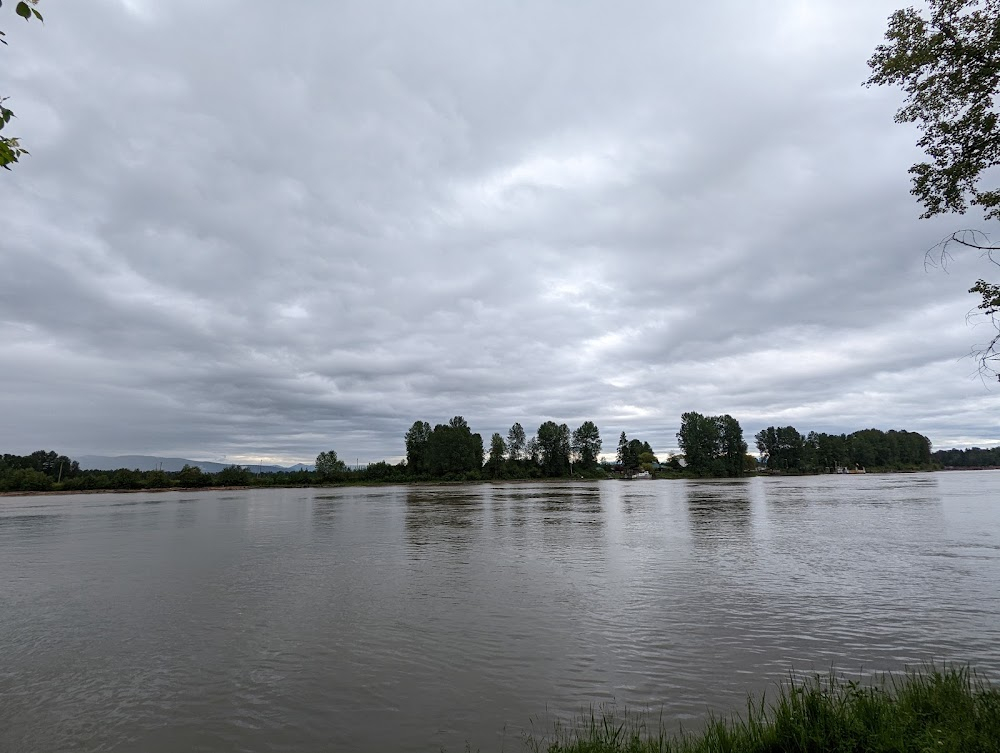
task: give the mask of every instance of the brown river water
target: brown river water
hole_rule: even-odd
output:
[[[1000,680],[1000,472],[765,478],[731,481],[655,481],[105,494],[0,499],[0,751],[254,752],[375,751],[519,751],[525,732],[604,704],[648,710],[673,727],[695,728],[710,713],[740,710],[748,692],[764,691],[793,673],[840,671],[853,675],[944,661],[970,662],[991,680]]]

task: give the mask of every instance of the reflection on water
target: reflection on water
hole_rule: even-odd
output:
[[[497,749],[516,750],[520,731],[531,717],[568,715],[604,701],[663,710],[664,719],[697,725],[708,712],[741,708],[744,697],[795,670],[893,669],[931,659],[969,661],[1000,680],[1000,650],[995,642],[1000,606],[1000,473],[956,474],[780,478],[720,481],[534,483],[16,498],[0,501],[0,751],[105,750],[403,751]]]
[[[481,529],[483,522],[483,504],[480,497],[467,492],[468,487],[456,487],[456,491],[428,488],[412,489],[407,491],[405,497],[405,524],[408,545],[413,556],[432,555],[434,549],[443,549],[447,551],[467,551],[478,539],[474,529]],[[429,552],[422,552],[423,548],[429,548]]]
[[[322,530],[334,526],[338,521],[341,516],[341,511],[342,501],[336,497],[331,496],[315,497],[311,509],[311,516],[314,527]]]
[[[30,531],[54,525],[59,521],[59,515],[49,514],[17,514],[11,515],[0,516],[0,526],[7,527],[24,531]]]
[[[751,485],[753,480],[719,480],[691,482],[683,486],[691,530],[697,544],[707,545],[741,546],[751,534]]]

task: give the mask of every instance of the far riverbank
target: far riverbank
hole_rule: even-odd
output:
[[[602,478],[564,477],[533,479],[424,480],[356,481],[342,481],[325,484],[273,484],[269,483],[233,485],[191,486],[161,486],[145,488],[133,488],[59,489],[0,491],[0,498],[46,496],[151,493],[183,493],[241,491],[259,489],[314,489],[363,488],[401,486],[430,487],[443,486],[480,486],[484,485],[503,486],[563,484],[570,483],[591,483],[605,480],[638,483],[650,481],[718,481],[733,482],[733,478],[709,478],[679,473],[670,473],[644,478],[630,478],[615,476],[607,476]],[[843,477],[862,477],[868,475],[906,475],[952,471],[996,470],[1000,468],[925,468],[927,469],[877,470],[846,474],[824,474],[775,471],[745,474],[742,479],[761,478],[800,478],[830,476]]]

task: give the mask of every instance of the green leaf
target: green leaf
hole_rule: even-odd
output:
[[[31,18],[31,9],[29,5],[23,0],[20,1],[16,7],[16,14],[28,20]]]
[[[36,9],[32,8],[31,7],[31,11],[34,16],[40,21],[44,22],[44,20],[42,16]]]

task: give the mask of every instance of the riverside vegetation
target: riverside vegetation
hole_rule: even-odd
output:
[[[614,463],[601,459],[603,444],[597,424],[586,420],[572,432],[566,423],[543,422],[529,438],[520,423],[514,423],[505,436],[494,432],[487,451],[481,434],[474,433],[461,415],[432,428],[428,422],[416,421],[403,436],[406,458],[397,464],[382,461],[355,468],[348,467],[333,449],[319,454],[314,469],[255,474],[249,467],[233,465],[213,474],[192,465],[175,472],[121,468],[114,470],[86,470],[68,456],[42,450],[23,456],[7,454],[0,457],[0,492],[92,491],[249,486],[305,486],[336,483],[390,483],[525,480],[552,478],[629,478],[642,471],[659,478],[739,477],[760,471],[784,473],[819,473],[858,467],[878,471],[934,469],[940,463],[926,436],[906,431],[867,429],[848,434],[801,433],[793,427],[768,427],[754,436],[760,459],[748,454],[741,424],[731,416],[706,416],[696,412],[683,413],[677,437],[680,453],[660,460],[648,442],[620,433]],[[962,465],[960,450],[947,451],[947,465]]]
[[[642,715],[594,714],[577,725],[561,728],[541,738],[528,737],[527,748],[535,753],[930,753],[1000,753],[1000,690],[966,667],[927,668],[900,676],[882,676],[866,683],[832,676],[788,683],[770,701],[764,696],[749,699],[746,713],[726,718],[711,718],[700,733],[672,735],[660,720],[654,723]]]

